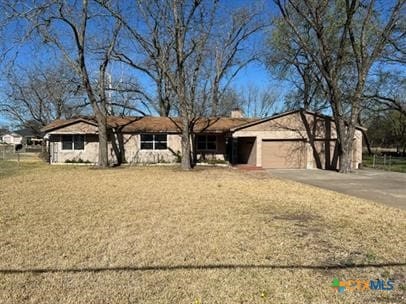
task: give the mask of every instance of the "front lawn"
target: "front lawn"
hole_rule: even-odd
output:
[[[372,303],[376,302],[397,303],[405,301],[406,245],[406,213],[367,201],[297,183],[270,178],[263,172],[243,172],[231,169],[197,169],[190,172],[184,172],[175,167],[156,167],[122,168],[104,170],[72,166],[49,166],[37,164],[35,168],[20,168],[0,177],[0,303],[256,303]],[[393,291],[346,291],[338,294],[330,285],[335,277],[340,280],[390,278],[396,283]]]

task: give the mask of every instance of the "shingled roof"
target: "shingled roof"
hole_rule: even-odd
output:
[[[127,133],[162,133],[180,133],[182,128],[182,124],[179,117],[156,117],[152,116],[138,117],[132,117],[128,116],[124,117],[112,116],[107,117],[108,126],[111,128],[120,128],[122,132]],[[194,127],[194,132],[205,132],[220,133],[227,132],[232,128],[257,120],[258,119],[242,118],[215,117],[217,118],[199,118],[195,120]],[[80,122],[84,122],[93,125],[97,125],[95,119],[91,117],[78,117],[66,120],[55,120],[48,125],[41,129],[41,131],[46,133],[52,131]]]

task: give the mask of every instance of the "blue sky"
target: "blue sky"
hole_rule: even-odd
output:
[[[256,63],[248,66],[241,71],[231,85],[238,90],[250,84],[254,85],[260,89],[273,91],[282,98],[289,91],[290,87],[289,82],[283,82],[275,80],[264,65]],[[43,64],[53,64],[55,60],[53,53],[47,53],[30,45],[18,48],[17,64],[21,66],[30,66],[34,62],[43,62]],[[248,6],[253,4],[255,2],[248,0],[230,0],[221,2],[231,7]],[[277,14],[278,10],[277,9],[271,0],[264,0],[264,9],[271,20],[273,15]],[[18,36],[22,34],[21,29],[22,28],[16,27],[9,30],[7,34],[11,36]],[[389,7],[394,2],[391,0],[382,0],[378,2],[381,7]],[[0,115],[0,125],[8,125],[10,122]],[[141,79],[141,82],[145,82],[146,80]],[[258,43],[263,43],[262,40]]]

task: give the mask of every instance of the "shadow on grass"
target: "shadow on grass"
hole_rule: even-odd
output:
[[[359,264],[337,265],[285,265],[239,264],[219,264],[197,265],[191,265],[155,266],[142,266],[138,267],[134,266],[120,267],[96,267],[74,268],[59,269],[53,268],[20,269],[0,269],[0,274],[19,274],[30,273],[34,274],[53,273],[72,273],[91,272],[95,273],[100,272],[112,272],[116,271],[125,272],[161,271],[192,270],[214,270],[218,269],[222,270],[245,269],[286,269],[293,270],[297,269],[304,270],[308,269],[311,270],[338,270],[364,268],[402,267],[406,265],[406,263],[373,263],[369,264]]]

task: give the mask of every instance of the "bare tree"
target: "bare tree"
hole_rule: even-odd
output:
[[[182,131],[181,137],[182,147],[182,168],[186,170],[191,169],[191,137],[193,130],[193,122],[201,113],[207,100],[204,93],[206,87],[203,72],[204,63],[208,53],[207,48],[208,42],[213,26],[218,1],[188,1],[184,0],[158,1],[147,1],[139,0],[132,6],[124,8],[106,1],[97,1],[105,8],[122,24],[127,37],[136,47],[135,55],[142,54],[143,62],[133,59],[125,52],[116,52],[116,56],[136,69],[144,73],[154,80],[158,87],[159,95],[165,102],[169,102],[168,98],[173,97],[175,101],[169,105],[179,114],[182,123],[179,127]],[[143,26],[137,26],[131,21],[135,16]],[[168,114],[168,107],[162,113]]]
[[[239,95],[241,107],[245,109],[245,114],[251,117],[260,118],[269,116],[273,114],[277,111],[276,102],[278,97],[277,93],[270,90],[261,88],[256,85],[252,84],[248,84],[247,86],[240,89],[240,93]]]
[[[155,90],[147,89],[137,93],[142,93],[144,101],[158,112],[160,116],[167,116],[176,111],[175,105],[176,95],[172,88],[167,72],[175,63],[175,59],[173,51],[174,47],[174,40],[167,34],[171,23],[170,16],[169,3],[164,4],[159,1],[149,1],[139,0],[128,3],[117,3],[108,1],[96,0],[100,5],[109,11],[111,15],[122,23],[125,30],[120,40],[120,47],[115,49],[112,55],[115,60],[125,64],[133,69],[137,73],[141,73],[143,77],[149,81]],[[132,22],[133,18],[138,20],[137,25]]]
[[[39,126],[44,126],[56,119],[69,118],[80,113],[83,109],[81,106],[82,97],[81,92],[80,81],[72,71],[65,66],[60,64],[55,67],[51,66],[45,67],[32,67],[28,70],[22,68],[9,70],[5,77],[6,86],[4,99],[0,101],[0,112],[19,124],[26,127]]]
[[[386,110],[388,111],[373,112],[369,112],[368,116],[364,117],[364,123],[368,128],[367,132],[371,147],[386,148],[396,148],[397,153],[405,155],[406,151],[406,116],[395,110]]]
[[[266,23],[261,19],[263,8],[253,5],[254,6],[238,8],[230,13],[227,11],[226,15],[221,15],[221,20],[216,21],[222,25],[213,34],[211,41],[210,63],[209,68],[210,70],[208,74],[211,79],[211,115],[216,117],[219,113],[218,108],[220,100],[232,81],[242,69],[254,61],[259,59],[261,49],[255,49],[255,44],[250,38],[261,31],[266,27]],[[228,18],[231,21],[227,22]]]
[[[295,38],[290,29],[286,25],[281,18],[274,19],[274,27],[271,35],[267,40],[267,50],[264,56],[264,60],[267,67],[276,77],[279,80],[286,81],[287,79],[292,86],[292,88],[285,98],[285,107],[289,110],[301,108],[308,110],[320,111],[326,107],[327,98],[323,83],[318,74],[317,68],[309,58]],[[310,36],[309,28],[305,35]]]
[[[107,20],[107,15],[100,11],[99,7],[88,0],[76,1],[72,3],[60,0],[49,0],[47,1],[28,3],[24,1],[3,1],[3,9],[8,10],[8,15],[25,20],[28,25],[27,33],[34,38],[40,37],[47,46],[57,49],[63,56],[65,60],[77,74],[81,80],[81,84],[89,102],[97,122],[99,139],[99,156],[98,165],[102,167],[108,167],[108,150],[107,146],[108,138],[107,130],[106,77],[107,68],[111,62],[111,56],[117,41],[121,23]],[[96,65],[98,73],[98,85],[95,86],[91,76],[91,71],[95,70]],[[105,24],[104,30],[97,28],[97,34],[94,33],[94,28],[99,26]]]
[[[288,26],[300,47],[317,69],[327,90],[330,103],[337,129],[340,163],[340,172],[345,173],[349,172],[351,168],[351,157],[353,140],[356,126],[361,109],[362,97],[368,75],[373,65],[383,53],[386,46],[390,43],[394,29],[400,18],[400,11],[404,4],[404,0],[398,0],[388,13],[384,21],[378,17],[374,0],[362,2],[357,0],[335,1],[320,1],[274,0],[281,13],[283,22]],[[310,31],[311,35],[306,34]]]
[[[196,1],[199,11],[202,6],[206,11],[202,17],[205,19],[204,39],[195,39],[193,43],[199,41],[199,51],[204,56],[190,56],[188,61],[195,60],[198,73],[190,71],[190,82],[198,81],[200,88],[200,110],[205,105],[204,114],[216,115],[219,101],[231,82],[242,68],[258,58],[258,53],[250,39],[255,34],[261,31],[265,26],[261,18],[261,10],[260,6],[254,6],[235,9],[230,13],[228,8],[224,7],[222,12],[217,7],[217,1],[206,1]],[[126,20],[125,24],[132,27],[127,37],[134,37],[125,43],[121,43],[122,48],[115,53],[116,58],[143,73],[155,83],[157,93],[155,98],[149,98],[150,103],[155,107],[161,116],[168,116],[170,112],[177,113],[176,95],[167,74],[176,65],[175,44],[176,40],[170,37],[174,34],[169,31],[173,25],[170,5],[157,1],[144,1],[138,0],[134,6],[115,6],[111,3],[103,1],[99,2],[110,9],[117,18]],[[128,11],[133,12],[132,17],[136,16],[144,30],[137,28],[130,22]],[[142,37],[144,41],[135,51],[132,42],[135,36]],[[195,29],[204,28],[195,22],[187,32],[196,34]],[[183,1],[186,8],[193,7],[193,1]],[[195,77],[201,73],[205,73],[204,77]],[[143,52],[145,56],[139,55]],[[191,90],[192,95],[196,93]]]
[[[406,117],[406,81],[405,76],[399,71],[394,71],[379,71],[374,79],[369,81],[363,94],[365,110],[380,111],[385,111],[394,110],[399,112]]]

